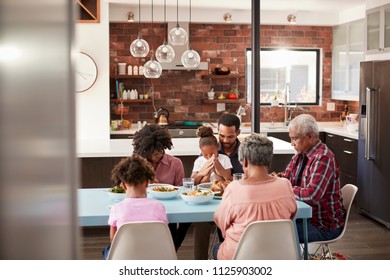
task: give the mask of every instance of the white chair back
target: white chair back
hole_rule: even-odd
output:
[[[299,260],[299,255],[296,236],[293,223],[291,220],[286,220],[266,220],[253,222],[247,226],[240,239],[233,259],[240,260]]]
[[[121,226],[116,233],[112,242],[108,257],[109,260],[177,260],[177,257],[171,234],[168,227],[165,223],[158,221],[152,222],[130,222]]]

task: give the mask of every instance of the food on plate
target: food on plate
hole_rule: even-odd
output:
[[[125,193],[125,192],[124,188],[120,185],[117,185],[109,189],[109,192],[116,193]]]
[[[183,193],[184,195],[191,196],[206,196],[213,195],[213,192],[209,190],[204,190],[198,189],[187,193]]]
[[[161,186],[153,186],[155,187],[151,187],[151,190],[159,192],[169,192],[178,190],[180,188],[175,187]]]
[[[215,192],[216,194],[214,195],[218,196],[222,196],[225,189],[231,181],[227,180],[223,181],[214,180],[216,181],[213,181],[211,187],[211,191]]]

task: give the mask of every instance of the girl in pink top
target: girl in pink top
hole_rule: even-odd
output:
[[[232,259],[234,255],[239,240],[246,227],[252,222],[259,220],[293,219],[297,210],[297,206],[292,189],[291,184],[287,179],[274,177],[268,174],[268,170],[273,156],[273,143],[267,137],[256,134],[250,134],[241,144],[239,150],[239,159],[242,164],[244,173],[244,179],[231,182],[225,190],[220,206],[214,215],[215,223],[221,230],[223,237],[225,238],[223,242],[216,245],[213,250],[214,259]]]
[[[135,155],[131,157],[123,159],[116,165],[112,171],[112,178],[116,186],[117,185],[122,185],[126,192],[126,198],[111,207],[108,223],[110,226],[110,240],[112,241],[119,227],[125,223],[129,222],[144,221],[162,221],[168,224],[168,221],[164,205],[158,201],[153,199],[147,198],[146,189],[150,181],[154,179],[155,174],[151,165],[148,161],[139,156]],[[109,250],[109,246],[103,250],[103,255],[106,260]]]
[[[154,181],[156,183],[161,183],[170,184],[176,186],[182,186],[184,175],[184,169],[182,161],[178,158],[164,153],[166,149],[172,149],[173,146],[171,136],[167,128],[156,124],[151,124],[145,126],[135,134],[133,141],[134,153],[146,158],[152,165],[156,175]],[[191,224],[189,223],[180,223],[178,227],[176,223],[171,223],[168,225],[171,232],[176,250],[178,250],[185,238],[187,230]]]

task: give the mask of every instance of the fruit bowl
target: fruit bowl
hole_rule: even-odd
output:
[[[230,74],[231,70],[228,67],[224,66],[222,67],[216,67],[215,70],[215,74],[218,75],[226,75]]]

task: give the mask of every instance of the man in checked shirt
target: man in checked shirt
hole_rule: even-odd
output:
[[[312,207],[312,217],[308,225],[308,242],[329,240],[338,236],[342,231],[344,224],[345,211],[340,190],[340,170],[336,159],[333,153],[319,138],[319,131],[317,122],[311,115],[305,114],[301,114],[293,119],[289,125],[289,136],[291,140],[291,144],[297,152],[287,166],[285,172],[284,176],[291,181],[296,199],[304,202],[308,204]],[[303,242],[303,228],[302,221],[297,221],[297,229],[300,242]]]

